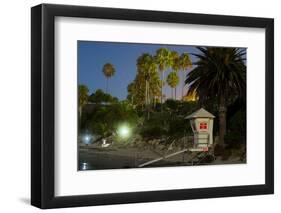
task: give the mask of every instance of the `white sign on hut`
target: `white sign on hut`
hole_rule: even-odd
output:
[[[194,144],[193,148],[190,149],[190,151],[208,151],[208,149],[213,143],[213,119],[216,117],[204,109],[202,108],[201,108],[185,118],[189,119],[194,135]]]

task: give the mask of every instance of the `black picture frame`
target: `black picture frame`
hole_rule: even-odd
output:
[[[31,204],[42,209],[51,208],[70,207],[114,204],[148,202],[205,198],[213,198],[235,196],[270,194],[274,193],[274,20],[269,18],[263,18],[228,16],[186,13],[122,9],[118,9],[95,7],[42,4],[31,8],[31,102]],[[265,87],[266,91],[265,104],[266,125],[265,132],[265,184],[260,185],[230,186],[209,188],[187,189],[121,193],[66,196],[55,197],[54,192],[55,186],[54,155],[55,107],[54,62],[54,21],[57,16],[70,17],[93,18],[120,20],[128,20],[152,22],[173,23],[191,24],[261,28],[265,29],[266,38],[265,59]]]

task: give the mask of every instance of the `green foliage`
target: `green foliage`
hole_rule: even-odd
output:
[[[163,105],[163,110],[169,112],[169,113],[173,113],[177,115],[178,116],[182,116],[184,117],[190,114],[195,111],[199,107],[198,103],[194,102],[183,102],[178,100],[168,99]]]
[[[190,55],[186,52],[185,52],[181,54],[179,60],[179,64],[180,70],[182,73],[182,82],[183,80],[181,95],[183,100],[185,94],[184,93],[184,80],[186,71],[190,68],[192,68],[192,61]]]
[[[157,72],[157,66],[156,62],[153,57],[150,54],[144,53],[137,60],[137,69],[138,71],[134,80],[131,84],[129,84],[127,88],[128,92],[128,99],[135,105],[147,105],[151,103],[155,103],[159,98],[160,94],[160,81],[159,76]]]
[[[110,78],[114,75],[116,71],[113,65],[109,63],[106,63],[103,67],[102,71],[106,78],[106,93],[108,93],[108,82]]]
[[[170,74],[169,84],[173,86],[176,95],[176,88],[180,81],[179,77],[174,75],[180,70],[184,71],[191,67],[192,63],[188,53],[184,53],[181,55],[175,51],[171,51],[166,48],[159,48],[154,56],[147,53],[142,54],[137,60],[137,73],[135,78],[133,82],[129,84],[127,88],[128,94],[127,99],[131,101],[135,105],[147,105],[153,103],[154,106],[161,101],[163,103],[162,99],[163,95],[163,87],[165,83],[164,73],[167,69],[171,68],[174,73]],[[160,73],[157,72],[159,69]]]
[[[160,112],[154,112],[156,113],[152,113],[150,119],[145,121],[141,129],[140,128],[140,133],[142,137],[147,139],[154,138],[162,138],[162,137],[167,135],[168,133],[168,119],[167,119],[169,115],[168,113]]]
[[[78,88],[78,94],[79,98],[78,103],[79,101],[79,107],[83,107],[87,102],[88,100],[88,96],[89,90],[87,86],[83,85],[79,85]]]
[[[230,100],[233,102],[236,98],[240,98],[246,95],[246,66],[244,62],[244,57],[246,53],[244,49],[234,48],[212,48],[214,47],[204,48],[198,47],[200,54],[193,54],[200,59],[196,62],[196,67],[192,71],[188,73],[185,83],[189,85],[189,89],[188,94],[195,92],[199,95],[199,100],[202,104],[210,102],[217,102],[219,114],[219,139],[220,143],[224,144],[224,137],[227,131],[226,127],[226,114],[228,105],[231,104]]]
[[[171,67],[173,63],[173,59],[170,50],[166,48],[161,48],[156,51],[156,55],[154,57],[156,62],[158,66],[158,70],[160,71],[161,75],[161,91],[160,98],[162,104],[163,102],[163,87],[165,83],[164,76],[164,74],[165,70]]]
[[[88,87],[84,85],[79,85],[78,88],[78,108],[79,116],[80,120],[82,116],[83,107],[87,104],[89,96],[89,94],[88,96],[89,91]],[[81,122],[80,121],[78,125],[79,127],[81,126]]]
[[[184,119],[184,117],[174,116],[173,115],[170,119],[169,126],[169,135],[172,136],[176,136],[181,137],[185,135],[183,134],[188,132],[191,133],[190,125],[188,120]]]
[[[199,60],[196,64],[197,66],[190,72],[188,74],[185,82],[190,85],[189,93],[196,91],[200,98],[200,102],[208,102],[211,98],[211,100],[218,96],[231,97],[235,96],[236,97],[245,95],[246,83],[246,67],[244,61],[245,51],[237,48],[198,48],[201,54],[193,54],[199,58]]]
[[[191,135],[192,131],[190,127],[189,121],[184,117],[193,112],[196,107],[197,107],[195,103],[191,103],[172,100],[168,100],[164,103],[162,113],[160,110],[152,112],[149,119],[145,120],[142,127],[140,128],[140,132],[141,136],[147,139],[153,138],[174,137],[181,137],[187,134]]]
[[[136,103],[136,97],[137,91],[136,84],[135,82],[131,82],[127,87],[127,89],[128,93],[127,98],[132,104]]]
[[[133,134],[139,134],[144,138],[180,137],[186,133],[192,134],[190,126],[188,121],[185,117],[199,107],[198,101],[192,102],[187,102],[168,99],[164,104],[162,100],[162,89],[164,81],[164,72],[169,71],[166,81],[171,88],[175,90],[176,97],[176,89],[180,82],[178,71],[183,72],[192,67],[192,62],[188,53],[179,54],[166,48],[159,48],[154,56],[147,53],[142,54],[137,60],[137,72],[135,78],[127,87],[128,93],[127,101],[121,101],[107,93],[108,81],[115,73],[115,69],[112,64],[106,63],[103,67],[102,71],[107,79],[106,93],[99,89],[89,96],[88,95],[89,90],[83,85],[79,85],[79,107],[84,105],[88,102],[92,104],[92,109],[80,116],[81,128],[91,130],[93,134],[102,137],[115,136],[119,126],[125,124],[129,126],[134,130]],[[201,54],[195,54],[199,59],[195,67],[187,76],[186,83],[190,87],[189,92],[196,92],[201,100],[200,106],[215,112],[217,119],[220,106],[220,95],[227,99],[226,106],[228,106],[238,99],[245,95],[246,81],[246,67],[243,60],[245,54],[242,50],[235,48],[198,48]],[[245,111],[240,111],[227,120],[228,131],[225,140],[229,145],[241,141],[245,141],[246,135],[246,118]],[[218,123],[215,119],[215,128]]]
[[[91,94],[89,98],[89,102],[94,103],[117,103],[118,101],[119,100],[115,97],[114,97],[107,93],[104,93],[101,89],[97,89],[95,93]]]
[[[170,50],[166,48],[161,48],[156,51],[156,53],[155,58],[156,62],[158,65],[159,70],[162,72],[172,66],[172,59]]]
[[[169,110],[173,110],[173,111],[177,110],[180,104],[180,102],[176,100],[170,99],[168,99],[164,104],[164,108]]]
[[[107,137],[112,135],[116,135],[117,130],[119,126],[125,123],[129,125],[131,127],[130,128],[134,129],[138,123],[138,118],[137,113],[130,104],[124,101],[123,102],[119,102],[106,105],[102,105],[98,104],[96,105],[94,110],[89,114],[87,115],[91,118],[87,121],[86,128],[90,129],[93,134],[103,137]]]
[[[113,65],[109,63],[106,63],[103,67],[103,71],[102,69],[103,74],[107,77],[105,78],[109,78],[112,77],[115,73],[115,69]]]
[[[192,61],[188,53],[184,52],[186,53],[182,53],[180,57],[180,68],[182,71],[186,71],[188,68],[192,68]]]
[[[174,89],[174,97],[176,100],[176,88],[178,85],[180,81],[180,80],[176,72],[174,70],[172,73],[171,71],[167,77],[167,80],[166,80],[169,86],[173,89]],[[173,98],[173,93],[172,96]]]
[[[167,82],[170,87],[173,88],[177,87],[177,86],[179,83],[179,78],[176,72],[171,72],[167,77]]]
[[[157,71],[157,65],[154,59],[150,54],[146,53],[143,53],[137,60],[137,67],[139,72],[143,72],[146,80],[150,78],[150,76],[152,73]]]
[[[157,73],[157,65],[153,57],[149,54],[145,53],[146,54],[143,54],[138,58],[137,63],[138,72],[140,75],[140,76],[144,78],[144,81],[141,82],[145,82],[145,96],[144,94],[145,100],[145,105],[150,104],[157,94],[155,94],[155,92],[157,93],[157,87],[159,87],[159,79]]]
[[[171,67],[174,72],[178,72],[181,68],[181,64],[180,57],[178,53],[179,52],[173,51],[170,53],[170,55],[172,62]]]

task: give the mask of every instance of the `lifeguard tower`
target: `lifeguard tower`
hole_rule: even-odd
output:
[[[213,123],[215,116],[213,115],[209,112],[202,108],[184,118],[190,120],[190,124],[194,135],[193,140],[192,146],[190,147],[185,148],[176,152],[164,155],[157,158],[138,165],[138,167],[143,167],[174,156],[177,155],[182,154],[189,153],[189,157],[187,161],[187,162],[191,162],[191,165],[196,165],[200,163],[206,156],[210,155],[212,148],[211,150],[213,143]],[[197,163],[194,163],[195,159],[197,159]],[[213,157],[214,159],[214,155],[211,154]]]
[[[214,115],[202,108],[201,108],[188,116],[185,118],[190,120],[190,124],[192,128],[192,130],[194,134],[193,147],[189,148],[189,151],[208,151],[210,146],[212,146],[213,142],[213,121],[215,117]]]

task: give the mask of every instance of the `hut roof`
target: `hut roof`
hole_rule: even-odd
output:
[[[200,118],[215,118],[215,116],[209,112],[204,109],[205,108],[200,108],[200,109],[194,112],[186,117],[185,118],[185,119]]]

